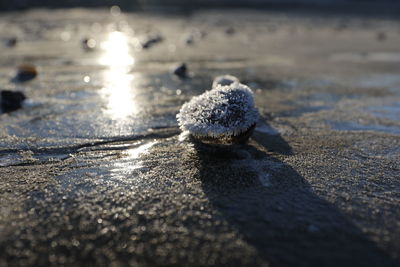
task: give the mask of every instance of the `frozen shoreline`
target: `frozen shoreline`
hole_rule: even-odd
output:
[[[297,265],[358,265],[395,266],[400,257],[399,202],[400,121],[397,115],[400,98],[400,62],[391,56],[400,54],[399,21],[388,18],[307,16],[251,10],[203,11],[187,16],[131,13],[112,16],[108,10],[65,9],[61,10],[34,10],[23,13],[4,14],[0,19],[0,35],[19,38],[17,45],[0,54],[0,85],[2,89],[23,91],[31,103],[16,111],[0,115],[0,265],[30,265],[65,264],[82,266],[88,264],[125,266],[130,265],[152,266],[166,264],[289,266]],[[176,116],[182,104],[210,87],[214,76],[231,73],[254,89],[254,99],[261,116],[249,144],[221,147],[195,144],[180,137]],[[27,61],[38,67],[38,77],[26,84],[14,84],[10,80],[17,66]],[[190,79],[178,80],[169,73],[178,62],[188,63]],[[147,49],[138,49],[140,42],[158,34],[164,39]],[[90,52],[82,50],[81,41],[89,37],[95,39],[98,47]],[[197,33],[190,46],[185,42],[187,35]]]

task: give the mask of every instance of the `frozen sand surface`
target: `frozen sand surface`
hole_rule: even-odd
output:
[[[110,15],[108,11],[76,9],[1,14],[1,36],[18,36],[19,41],[15,48],[3,48],[7,53],[0,53],[0,84],[3,89],[21,89],[31,101],[26,107],[15,112],[0,115],[0,265],[81,264],[150,266],[174,263],[208,265],[265,265],[389,266],[398,264],[400,254],[399,199],[400,121],[397,112],[400,99],[399,46],[400,41],[399,20],[368,17],[325,16],[243,11],[209,11],[194,13],[190,16],[135,14]],[[184,102],[210,88],[214,77],[228,72],[254,89],[256,105],[262,117],[248,145],[216,148],[178,140],[180,133],[175,116]],[[34,63],[39,69],[38,78],[26,84],[16,85],[9,81],[17,65],[24,62]],[[170,75],[171,68],[180,62],[187,62],[192,78],[180,81]],[[150,34],[162,34],[163,41],[141,51],[140,44]],[[188,46],[184,37],[195,28],[207,34]],[[81,49],[81,40],[88,37],[96,39],[97,47],[91,53]],[[378,39],[376,34],[385,31],[385,41]],[[228,27],[233,27],[235,32],[227,34]]]

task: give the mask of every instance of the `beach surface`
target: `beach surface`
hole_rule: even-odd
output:
[[[22,91],[27,97],[22,109],[0,113],[0,266],[172,266],[399,266],[400,259],[400,19],[392,17],[256,10],[202,10],[188,14],[122,13],[115,9],[41,9],[0,14],[0,36],[5,40],[16,37],[18,41],[14,47],[3,46],[0,55],[0,89]],[[182,104],[211,88],[213,77],[224,74],[235,75],[252,89],[261,117],[247,145],[213,146],[194,142],[180,131],[175,117]],[[16,83],[11,79],[21,63],[35,64],[39,75],[31,81]],[[183,61],[188,67],[189,77],[181,79],[171,73]]]

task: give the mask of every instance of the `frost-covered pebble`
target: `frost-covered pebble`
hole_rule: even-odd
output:
[[[253,93],[247,86],[239,83],[234,83],[228,86],[218,86],[212,90],[206,92],[201,95],[193,97],[191,100],[183,105],[177,117],[181,130],[187,131],[199,139],[207,138],[220,139],[228,139],[248,133],[255,125],[258,119],[258,112],[254,104]]]
[[[223,75],[215,77],[213,81],[212,88],[216,88],[218,85],[225,86],[231,85],[233,83],[238,83],[240,82],[238,78],[234,76],[230,75]]]

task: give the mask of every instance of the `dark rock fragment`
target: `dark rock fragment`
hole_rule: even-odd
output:
[[[235,33],[235,29],[232,27],[227,27],[229,28],[225,29],[225,33],[228,35],[233,35]]]
[[[11,37],[13,38],[10,38],[5,41],[5,45],[8,47],[15,47],[18,41],[16,37]]]
[[[173,70],[173,74],[177,76],[182,79],[187,78],[188,76],[187,71],[187,67],[185,63],[182,63]]]
[[[21,92],[17,91],[3,90],[1,90],[0,95],[1,108],[3,112],[10,112],[18,109],[22,107],[22,102],[26,99],[25,95]]]
[[[387,37],[385,33],[386,32],[378,32],[376,36],[376,38],[377,40],[383,42],[381,41],[385,41]]]
[[[150,35],[147,39],[143,41],[141,45],[143,49],[148,49],[152,47],[154,45],[162,41],[163,39],[161,35],[155,34],[157,35]]]
[[[25,82],[34,79],[38,74],[38,73],[34,65],[28,64],[23,64],[18,67],[17,72],[14,78],[13,79],[14,82]]]

